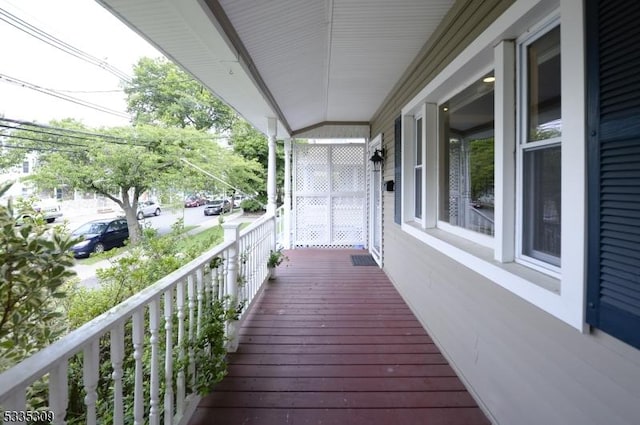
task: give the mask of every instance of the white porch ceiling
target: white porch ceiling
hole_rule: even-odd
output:
[[[259,129],[266,133],[268,116],[279,118],[278,137],[368,137],[368,123],[386,97],[453,4],[452,0],[120,0],[97,0],[113,13],[195,77]]]

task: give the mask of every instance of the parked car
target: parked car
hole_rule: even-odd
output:
[[[206,200],[203,198],[196,196],[190,196],[185,199],[184,207],[188,208],[193,207],[198,207],[205,204]]]
[[[60,205],[56,201],[51,202],[43,201],[33,206],[37,213],[41,213],[43,217],[47,223],[52,223],[58,218],[63,216]]]
[[[233,209],[230,201],[225,199],[215,199],[208,202],[204,209],[204,216],[216,215],[221,214],[225,212],[229,212]]]
[[[18,224],[20,224],[26,220],[31,220],[33,214],[40,216],[48,223],[53,223],[56,219],[63,216],[60,205],[56,202],[46,201],[39,201],[33,205],[33,210],[28,211],[20,212],[18,216]]]
[[[84,241],[75,244],[71,249],[75,258],[87,257],[92,253],[100,253],[118,246],[123,246],[129,237],[129,232],[127,222],[125,218],[120,217],[118,218],[94,220],[84,224],[72,232],[72,237],[83,237]]]
[[[160,206],[157,202],[151,201],[146,201],[138,203],[137,218],[140,220],[147,216],[159,216],[161,212]]]

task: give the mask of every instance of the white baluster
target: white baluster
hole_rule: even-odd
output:
[[[218,271],[218,267],[214,268],[211,268],[211,284],[212,296],[211,303],[213,303],[219,296],[218,276],[219,272]]]
[[[248,266],[249,266],[250,251],[249,236],[242,241],[241,261],[239,265],[241,277],[238,290],[238,300],[240,301],[246,298],[248,293],[250,275]]]
[[[25,421],[21,421],[19,417],[14,417],[12,412],[16,412],[16,416],[20,412],[26,412],[26,388],[21,388],[16,391],[11,397],[7,399],[2,402],[3,412],[11,412],[7,414],[10,420],[5,422],[3,417],[3,423],[7,425],[12,424],[24,425],[27,423]]]
[[[171,425],[173,417],[173,343],[172,328],[173,302],[173,289],[171,288],[164,293],[164,310],[165,332],[165,383],[164,406],[164,421],[165,425]]]
[[[228,301],[227,308],[235,308],[237,304],[238,289],[237,280],[238,252],[238,236],[239,224],[230,223],[224,223],[222,226],[224,230],[224,238],[225,242],[234,241],[229,247],[228,252],[227,271],[226,282]],[[236,333],[236,325],[235,321],[229,321],[227,325],[227,336],[229,339],[227,346],[228,351],[235,352],[238,344]]]
[[[196,335],[200,336],[201,332],[202,323],[203,307],[203,277],[202,268],[198,268],[196,271],[196,276],[197,298],[197,326]]]
[[[49,378],[49,405],[54,419],[52,424],[57,425],[64,425],[65,423],[66,412],[68,407],[68,361],[63,359],[55,368],[51,370]]]
[[[195,355],[193,347],[193,342],[195,338],[196,323],[195,318],[195,301],[194,292],[195,292],[193,275],[189,275],[187,281],[188,320],[189,324],[188,333],[189,348],[188,350],[189,362],[188,373],[190,377],[191,388],[195,388]]]
[[[89,425],[95,425],[97,422],[96,408],[97,394],[97,387],[99,375],[99,340],[96,338],[85,347],[83,354],[83,380],[85,393],[84,402],[86,406],[86,423]]]
[[[206,304],[209,305],[212,303],[212,281],[213,271],[209,269],[209,277],[208,279],[204,279],[204,287],[205,295],[204,299]]]
[[[217,295],[217,300],[222,300],[224,297],[224,275],[225,261],[222,261],[216,269],[216,279],[217,277],[216,285],[218,290]],[[223,252],[220,256],[221,260],[225,257]]]
[[[123,389],[123,385],[122,381],[123,375],[124,341],[124,322],[121,322],[111,330],[111,361],[113,370],[112,374],[114,393],[113,420],[114,424],[120,424],[124,423]]]
[[[185,316],[184,307],[184,282],[180,280],[177,284],[176,305],[177,309],[178,327],[178,338],[177,342],[178,346],[178,359],[181,364],[184,360],[185,354],[183,343],[184,343],[184,320]],[[185,392],[185,373],[184,368],[180,368],[177,375],[177,396],[176,405],[177,415],[181,417],[184,412]]]
[[[158,342],[159,318],[159,298],[154,298],[149,304],[149,316],[151,357],[150,362],[150,398],[149,421],[150,425],[159,425],[159,388],[158,353],[159,349]]]
[[[134,425],[144,425],[144,397],[143,366],[142,362],[144,339],[144,311],[141,309],[134,313],[133,318],[132,340],[134,351],[133,355],[135,362],[135,375],[134,398]]]

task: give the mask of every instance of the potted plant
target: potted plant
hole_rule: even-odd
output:
[[[287,261],[290,259],[282,252],[283,248],[281,247],[275,250],[271,250],[268,258],[267,265],[269,272],[269,279],[275,279],[275,268],[280,265],[283,261]]]

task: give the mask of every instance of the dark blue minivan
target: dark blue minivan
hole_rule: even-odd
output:
[[[81,237],[85,239],[72,247],[73,254],[75,258],[87,257],[92,253],[100,253],[118,246],[123,246],[129,237],[128,225],[125,218],[106,219],[90,221],[72,232],[72,236],[77,238]]]

